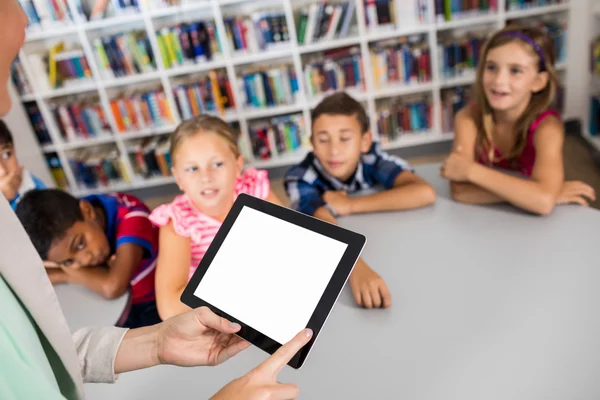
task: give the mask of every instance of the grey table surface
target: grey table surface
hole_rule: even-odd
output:
[[[440,178],[437,164],[417,167],[417,172],[434,184],[439,196],[435,206],[415,211],[351,216],[339,220],[342,226],[365,234],[369,240],[363,253],[366,261],[385,278],[393,295],[393,307],[385,310],[366,310],[356,307],[348,287],[344,289],[304,367],[298,371],[287,367],[279,376],[280,381],[299,384],[302,399],[493,400],[531,400],[600,399],[600,212],[576,206],[561,206],[548,217],[533,216],[508,206],[470,206],[454,203],[449,197],[448,183]],[[268,356],[253,347],[218,367],[183,368],[164,366],[123,374],[115,385],[88,384],[85,389],[89,399],[206,399],[229,381],[247,372]]]
[[[91,327],[110,326],[116,323],[129,305],[130,292],[128,292],[116,299],[112,300],[107,300],[103,298],[98,294],[80,285],[61,284],[54,287],[60,304],[70,329],[73,331],[83,327]]]

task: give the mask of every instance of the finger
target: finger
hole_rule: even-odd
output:
[[[226,319],[219,316],[213,312],[207,307],[203,306],[203,307],[198,308],[191,311],[195,314],[201,324],[209,328],[211,328],[224,333],[234,333],[240,330],[242,328],[239,324],[231,322]]]
[[[384,282],[383,284],[379,286],[379,291],[382,299],[383,307],[383,308],[387,308],[391,307],[392,301],[392,297],[390,292],[387,286]]]
[[[372,302],[374,308],[380,308],[382,304],[382,299],[379,290],[378,284],[376,282],[372,282],[370,286],[370,294]]]
[[[267,389],[269,394],[269,399],[280,400],[290,400],[295,399],[299,396],[300,392],[299,388],[293,384],[278,384],[272,386]]]
[[[366,287],[362,287],[361,290],[361,294],[363,302],[363,306],[368,309],[370,309],[373,307],[373,303],[371,297],[370,291],[368,286]]]
[[[358,305],[362,305],[362,298],[361,293],[360,286],[351,283],[351,287],[353,295],[355,301]]]
[[[45,268],[60,268],[60,267],[56,262],[50,261],[43,261],[43,264]]]
[[[462,151],[462,146],[460,145],[458,145],[455,150],[458,154],[459,153]]]
[[[579,196],[575,196],[569,199],[569,203],[574,204],[579,204],[583,206],[589,206],[589,204],[583,197]]]
[[[274,379],[281,370],[311,338],[313,334],[312,329],[305,329],[300,332],[292,339],[287,343],[283,345],[265,361],[257,367],[258,373],[266,373]]]

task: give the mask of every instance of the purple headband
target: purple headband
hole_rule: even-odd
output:
[[[540,46],[529,36],[519,32],[511,31],[507,31],[500,34],[500,36],[509,36],[518,38],[526,42],[532,46],[538,55],[540,59],[540,71],[546,71],[546,64],[544,55],[542,50]]]

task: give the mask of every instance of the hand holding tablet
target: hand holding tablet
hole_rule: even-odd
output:
[[[313,337],[288,363],[295,368],[302,366],[364,247],[365,237],[340,227],[242,193],[237,199],[181,296],[181,301],[193,308],[207,306],[214,312],[230,321],[239,323],[242,328],[237,334],[244,339],[271,354],[305,328],[313,329]]]

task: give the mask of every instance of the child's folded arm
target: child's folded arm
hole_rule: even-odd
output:
[[[378,193],[368,195],[349,198],[351,213],[363,213],[379,211],[384,211],[403,210],[419,208],[433,204],[436,200],[436,193],[432,186],[411,171],[406,170],[397,175],[391,188]]]
[[[73,283],[80,284],[96,292],[107,299],[114,299],[119,297],[125,293],[129,288],[131,277],[139,266],[144,254],[144,250],[141,246],[131,243],[125,243],[118,246],[115,255],[109,262],[108,269],[104,266],[100,266],[76,268],[64,267],[63,269],[68,275],[68,282]]]
[[[493,193],[471,183],[465,182],[455,182],[451,181],[450,184],[452,198],[456,201],[468,204],[490,204],[507,202],[507,201]]]
[[[68,282],[68,276],[62,269],[58,268],[46,268],[46,271],[50,281],[53,285],[57,284],[66,283]]]
[[[548,118],[540,124],[535,134],[534,143],[536,150],[536,158],[532,174],[530,179],[516,177],[491,169],[479,164],[475,164],[471,167],[468,178],[469,182],[479,186],[495,194],[516,206],[531,212],[542,215],[548,214],[552,211],[564,180],[562,147],[564,139],[563,128],[559,121],[554,118]]]
[[[165,320],[173,316],[178,315],[189,310],[189,307],[180,301],[180,297],[187,284],[189,272],[191,256],[191,242],[189,238],[178,235],[175,230],[172,221],[160,228],[159,239],[159,252],[155,278],[156,301],[159,314],[161,319]]]

